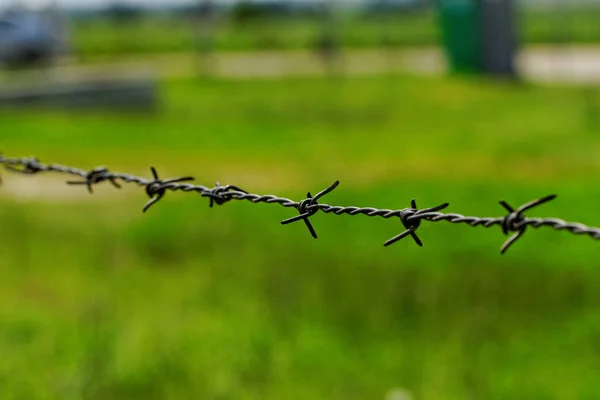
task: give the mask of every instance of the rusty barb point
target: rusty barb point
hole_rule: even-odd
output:
[[[413,239],[418,246],[423,246],[422,242],[415,232],[419,227],[421,223],[423,214],[440,211],[448,207],[450,203],[444,203],[438,206],[419,210],[418,211],[415,199],[412,199],[411,204],[412,208],[404,209],[399,216],[406,230],[398,235],[390,239],[384,243],[386,247],[400,240],[409,235],[411,235]]]
[[[313,216],[319,210],[318,205],[318,199],[331,192],[339,185],[339,181],[335,181],[332,185],[318,193],[313,197],[309,191],[307,194],[307,198],[301,201],[298,205],[298,210],[300,213],[300,215],[281,221],[281,225],[286,225],[300,220],[304,221],[311,234],[313,238],[317,239],[318,237],[312,225],[309,220],[309,217]]]
[[[514,210],[506,201],[500,201],[500,204],[510,213],[502,220],[502,230],[505,235],[507,235],[511,232],[517,232],[507,240],[501,247],[501,254],[504,254],[510,247],[513,244],[525,233],[527,225],[525,216],[522,214],[526,211],[540,205],[555,199],[558,195],[547,195],[549,196],[534,200],[523,205],[516,210]]]

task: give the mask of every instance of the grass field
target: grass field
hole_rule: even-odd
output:
[[[302,223],[282,227],[279,222],[295,211],[272,205],[233,202],[210,210],[207,200],[192,194],[170,193],[145,215],[140,211],[147,198],[142,188],[98,186],[93,197],[82,187],[69,187],[55,177],[4,175],[0,194],[0,397],[4,399],[383,399],[392,388],[408,389],[416,399],[594,399],[600,395],[596,371],[600,354],[600,247],[588,238],[543,229],[531,231],[505,255],[500,257],[501,230],[425,222],[418,232],[426,245],[419,249],[409,238],[385,249],[382,243],[402,230],[401,221],[317,214],[312,219],[320,240],[313,240]],[[534,86],[453,78],[417,78],[397,75],[354,79],[325,78],[254,81],[177,80],[163,83],[163,109],[153,115],[92,112],[0,112],[1,146],[7,156],[37,155],[42,161],[72,164],[86,169],[101,165],[149,177],[151,164],[165,177],[193,174],[201,184],[234,183],[249,191],[278,194],[299,200],[339,179],[342,185],[323,200],[328,203],[403,209],[414,196],[422,207],[450,201],[449,212],[488,216],[502,216],[499,199],[516,205],[553,192],[559,199],[533,212],[531,216],[552,216],[599,226],[597,213],[600,131],[579,89]]]
[[[197,43],[191,21],[172,17],[151,17],[120,24],[105,19],[74,21],[73,30],[74,51],[83,59],[144,53],[184,52],[196,49]],[[403,14],[393,13],[385,15],[366,17],[341,14],[334,28],[339,42],[345,48],[370,48],[382,46],[396,47],[434,45],[441,43],[442,32],[438,12],[427,11]],[[216,25],[212,45],[215,51],[292,49],[314,49],[322,33],[321,24],[317,18],[294,17],[290,18],[265,18],[238,23],[226,18]],[[518,15],[518,35],[523,45],[556,44],[600,44],[600,32],[597,21],[600,16],[600,7],[587,10],[576,10],[560,9],[544,12],[521,11]],[[206,43],[202,46],[212,46]]]

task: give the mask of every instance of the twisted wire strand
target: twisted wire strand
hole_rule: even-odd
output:
[[[118,188],[122,187],[116,181],[135,184],[146,189],[146,193],[150,199],[143,209],[145,211],[162,198],[167,191],[194,192],[210,199],[210,207],[215,203],[221,205],[231,200],[241,200],[253,203],[277,204],[284,207],[296,209],[301,214],[281,222],[283,225],[303,220],[313,236],[318,237],[308,218],[319,212],[337,215],[362,215],[370,217],[399,218],[406,230],[383,244],[387,246],[410,235],[420,247],[422,243],[415,233],[422,221],[436,222],[444,221],[454,224],[464,224],[474,227],[481,226],[485,228],[500,226],[505,234],[514,233],[502,246],[501,253],[505,252],[511,245],[525,233],[527,227],[537,228],[548,227],[558,231],[566,231],[575,235],[586,236],[600,241],[600,229],[575,222],[569,222],[556,218],[529,218],[522,215],[525,211],[554,199],[554,194],[528,203],[515,210],[504,201],[500,202],[509,212],[505,217],[487,217],[467,216],[455,213],[443,213],[439,211],[449,206],[445,203],[436,207],[418,210],[414,199],[409,208],[399,209],[380,209],[371,207],[337,206],[317,202],[319,198],[329,193],[338,186],[339,181],[314,196],[308,193],[307,198],[299,202],[270,194],[264,195],[249,193],[233,185],[210,187],[188,183],[193,177],[176,178],[164,180],[159,179],[155,169],[151,167],[154,179],[150,180],[129,174],[109,172],[106,167],[98,167],[88,171],[73,167],[56,164],[44,164],[34,157],[9,158],[0,154],[0,164],[12,172],[31,175],[46,172],[52,172],[74,176],[84,179],[79,181],[68,181],[67,184],[76,184],[87,185],[91,193],[92,186],[104,181],[108,181]]]

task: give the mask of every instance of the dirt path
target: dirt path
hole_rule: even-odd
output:
[[[26,201],[39,200],[59,202],[76,202],[84,200],[99,199],[105,200],[114,196],[114,190],[106,190],[114,188],[99,187],[95,187],[93,196],[87,191],[87,187],[67,185],[64,178],[45,176],[27,176],[15,175],[13,176],[3,176],[0,188],[0,198],[9,198],[19,201]],[[131,190],[126,190],[125,193],[118,193],[122,196],[125,194],[130,194]]]
[[[198,58],[192,54],[185,53],[138,56],[134,58],[99,62],[82,65],[68,60],[48,71],[23,73],[19,75],[0,74],[0,84],[47,79],[70,80],[111,76],[122,77],[138,77],[146,75],[162,77],[184,77],[193,76],[198,73],[200,66]],[[273,52],[241,52],[216,54],[206,61],[205,66],[213,76],[228,78],[274,78],[322,75],[328,73],[328,67],[316,53],[307,51],[275,51]],[[600,83],[600,47],[531,47],[521,51],[516,59],[517,67],[525,79],[533,81],[578,84]],[[436,75],[445,73],[447,65],[444,55],[440,48],[428,48],[393,50],[355,50],[342,53],[341,57],[333,67],[340,73],[347,75],[373,75],[392,72],[408,72],[418,74]]]
[[[520,54],[517,64],[523,76],[533,81],[576,84],[596,84],[600,83],[600,47],[542,47],[524,51]]]
[[[48,71],[30,71],[14,74],[0,73],[0,83],[7,84],[51,79],[62,80],[77,80],[101,77],[130,77],[153,76],[165,78],[187,77],[196,75],[203,67],[213,76],[227,78],[268,78],[277,79],[283,77],[325,75],[330,69],[316,53],[304,51],[288,51],[284,52],[241,52],[216,54],[202,61],[193,54],[185,53],[165,54],[138,56],[132,59],[125,58],[111,61],[100,61],[89,64],[80,64],[71,60],[65,60]],[[391,51],[369,50],[344,53],[333,67],[341,73],[351,75],[364,75],[416,69],[422,72],[430,71],[436,73],[440,71],[441,55],[427,49],[415,51]]]

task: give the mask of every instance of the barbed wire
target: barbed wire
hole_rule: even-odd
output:
[[[217,182],[214,188],[186,183],[195,179],[189,176],[161,180],[155,168],[151,167],[153,179],[149,180],[129,174],[110,172],[104,165],[87,171],[77,168],[55,164],[44,164],[34,157],[9,158],[0,154],[0,165],[4,165],[8,171],[30,175],[46,172],[52,172],[79,177],[83,180],[67,181],[69,185],[85,185],[92,194],[94,185],[107,181],[117,188],[121,188],[121,183],[132,183],[144,188],[149,199],[142,209],[144,213],[152,206],[162,199],[168,191],[194,192],[209,199],[209,206],[222,205],[231,200],[244,200],[257,203],[277,204],[284,207],[296,209],[300,214],[281,221],[282,225],[303,221],[311,234],[316,240],[317,234],[309,219],[318,212],[337,215],[364,215],[370,217],[399,218],[405,228],[403,232],[386,241],[383,246],[388,246],[410,235],[417,245],[424,246],[416,232],[422,221],[438,222],[445,221],[455,224],[466,224],[472,227],[481,226],[487,228],[494,226],[500,226],[504,235],[512,234],[500,248],[502,255],[526,232],[527,227],[537,228],[548,227],[558,231],[566,231],[576,235],[585,235],[600,241],[600,229],[555,218],[530,218],[523,216],[526,211],[555,199],[557,195],[551,195],[531,201],[515,209],[504,201],[499,202],[509,213],[503,217],[479,217],[439,212],[448,207],[450,203],[444,203],[437,206],[422,209],[418,209],[415,199],[411,200],[411,207],[402,209],[379,209],[370,207],[336,206],[319,203],[320,199],[334,190],[339,184],[339,180],[313,197],[309,191],[306,198],[299,202],[273,195],[263,195],[250,193],[234,185],[221,185]]]

